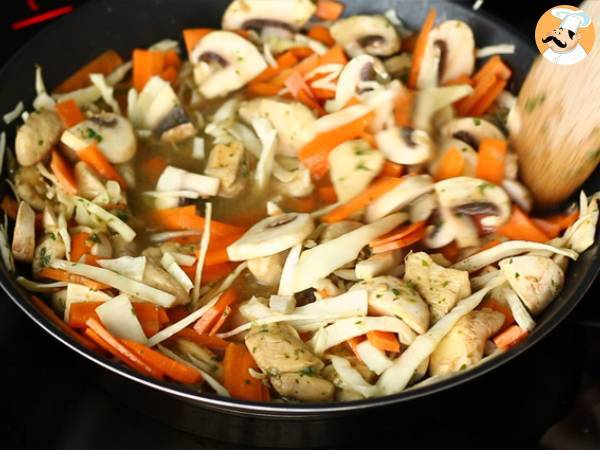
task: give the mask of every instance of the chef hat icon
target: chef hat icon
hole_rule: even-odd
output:
[[[553,8],[550,13],[561,20],[560,28],[570,30],[575,33],[577,32],[579,28],[583,28],[588,27],[591,23],[591,19],[585,11],[581,10],[574,10],[558,7],[560,8]]]

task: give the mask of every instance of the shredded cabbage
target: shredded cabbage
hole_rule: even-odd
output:
[[[154,243],[167,241],[181,237],[199,236],[202,235],[202,232],[194,230],[183,230],[179,231],[171,231],[156,233],[149,236],[149,240]]]
[[[136,232],[128,225],[119,218],[89,200],[79,197],[74,197],[87,211],[105,222],[109,228],[121,235],[126,242],[132,242],[136,235]]]
[[[5,114],[4,113],[3,119],[4,121],[7,125],[11,123],[19,117],[24,110],[24,105],[22,101],[20,101],[15,107],[13,110]]]
[[[193,142],[192,156],[194,159],[203,160],[205,159],[205,142],[203,138],[199,137],[194,137]]]
[[[178,264],[173,256],[169,253],[165,252],[161,259],[161,266],[188,292],[195,287],[194,285],[188,276]]]
[[[348,388],[359,393],[366,398],[377,396],[379,395],[379,391],[377,387],[366,382],[357,370],[352,367],[348,360],[339,356],[331,355],[329,357],[334,368],[342,381],[343,385]]]
[[[382,373],[392,365],[393,361],[386,356],[385,352],[379,349],[366,339],[356,347],[357,354],[363,362],[370,370],[378,375]]]
[[[0,172],[1,174],[3,170],[3,166],[6,152],[6,136],[5,132],[1,132],[3,133],[0,133]]]
[[[23,287],[28,290],[34,292],[45,293],[52,292],[58,289],[67,287],[68,283],[60,281],[56,282],[48,283],[41,283],[33,281],[21,276],[18,276],[16,281]]]
[[[126,294],[122,294],[105,302],[96,308],[95,310],[104,326],[107,328],[110,333],[119,338],[131,340],[143,344],[147,344],[147,339],[130,300]]]
[[[256,167],[255,178],[258,189],[264,192],[268,187],[269,182],[273,169],[275,154],[277,147],[277,132],[273,127],[270,121],[261,117],[252,118],[252,124],[262,144],[262,148],[259,160]]]
[[[477,49],[475,53],[476,58],[483,58],[499,54],[514,54],[516,46],[513,44],[504,43],[506,44],[500,44],[488,46],[480,49]]]
[[[145,256],[132,257],[127,255],[118,258],[110,259],[99,259],[98,263],[101,267],[115,272],[128,278],[138,281],[142,281],[147,261]]]
[[[536,324],[516,293],[510,286],[503,286],[496,289],[493,293],[497,292],[500,297],[505,299],[508,303],[515,321],[519,327],[529,332],[534,329]]]
[[[118,103],[114,97],[114,88],[108,85],[105,79],[104,75],[95,73],[90,75],[90,81],[97,87],[100,92],[103,99],[112,109],[116,114],[121,114],[120,108]]]
[[[196,268],[193,286],[193,290],[192,301],[195,303],[200,297],[199,291],[202,279],[202,274],[211,236],[211,231],[210,227],[212,216],[212,204],[208,202],[205,206],[205,219],[203,232],[200,244],[198,260]]]
[[[282,270],[278,291],[278,295],[287,295],[285,296],[293,295],[294,292],[293,287],[293,281],[294,273],[300,257],[300,253],[302,249],[302,244],[298,244],[290,249]]]
[[[8,219],[6,215],[4,217],[4,223],[0,225],[0,255],[4,264],[6,268],[9,272],[14,272],[15,268],[13,256],[8,237]]]

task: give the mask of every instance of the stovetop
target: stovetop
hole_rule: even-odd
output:
[[[513,448],[574,449],[596,449],[600,447],[600,316],[594,293],[590,292],[571,316],[538,345],[508,364],[474,381],[453,389],[451,401],[456,402],[456,416],[434,421],[436,430],[431,430],[431,422],[424,421],[422,433],[428,433],[432,448],[472,447],[471,434],[490,434],[489,449],[498,435]],[[0,298],[0,352],[4,360],[0,370],[0,380],[3,387],[2,409],[6,412],[1,423],[2,448],[13,449],[36,448],[70,450],[91,449],[188,449],[232,449],[231,445],[202,439],[167,426],[135,410],[94,382],[99,368],[68,349],[41,330],[6,298]],[[86,1],[13,0],[5,3],[0,22],[2,41],[0,61],[4,62],[11,54],[55,17],[68,13]],[[549,1],[521,2],[519,9],[507,8],[505,2],[487,0],[481,8],[506,20],[531,37],[538,18],[546,9],[558,3]],[[379,437],[372,448],[412,448],[402,439],[402,418],[398,417],[398,432]],[[482,398],[493,398],[496,391],[497,399],[486,404],[479,404]],[[414,413],[427,416],[428,411],[420,411],[417,402]]]

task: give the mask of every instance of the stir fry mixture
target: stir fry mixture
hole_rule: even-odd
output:
[[[557,214],[533,218],[531,195],[518,180],[518,160],[508,141],[506,122],[515,99],[506,89],[512,71],[496,52],[507,52],[506,45],[477,50],[470,25],[458,20],[438,21],[432,9],[418,32],[407,30],[396,14],[343,16],[344,4],[330,0],[235,0],[225,12],[221,29],[185,29],[185,51],[172,39],[134,50],[128,63],[110,49],[79,70],[50,93],[46,89],[39,66],[36,73],[36,97],[30,111],[14,110],[4,120],[18,121],[13,152],[1,141],[11,192],[1,200],[6,216],[0,239],[2,259],[41,311],[81,344],[153,378],[182,384],[193,390],[256,401],[343,401],[391,394],[467,370],[523,341],[564,285],[568,263],[593,244],[598,216],[598,197],[587,198]]]

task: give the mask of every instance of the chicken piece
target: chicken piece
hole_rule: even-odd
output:
[[[222,380],[222,366],[215,354],[206,348],[186,339],[178,338],[175,342],[175,348],[182,354],[187,357],[193,357],[197,364],[202,364],[201,368],[217,379]]]
[[[109,239],[112,247],[113,253],[113,257],[116,258],[123,256],[133,256],[137,254],[137,246],[134,241],[130,242],[125,241],[125,239],[120,234],[109,235]]]
[[[257,364],[263,371],[273,376],[285,373],[306,371],[311,373],[318,374],[324,365],[322,361],[310,351],[308,347],[297,336],[294,329],[284,324],[275,323],[252,328],[246,336],[245,341],[247,347]]]
[[[285,260],[284,255],[285,252],[281,252],[273,255],[250,259],[248,261],[248,269],[253,275],[259,284],[267,286],[278,286]]]
[[[49,266],[54,259],[64,258],[66,251],[64,243],[58,233],[50,233],[43,237],[35,250],[33,261],[33,271],[35,275],[44,268]]]
[[[21,201],[19,205],[13,234],[12,249],[13,255],[15,260],[23,262],[32,262],[34,256],[35,244],[35,213],[31,207],[25,202]]]
[[[430,360],[430,372],[431,376],[449,374],[463,370],[477,363],[483,356],[485,344],[488,338],[496,333],[502,326],[505,319],[503,314],[484,307],[482,310],[475,310],[462,317],[442,340],[432,354]]]
[[[285,196],[296,197],[303,197],[312,193],[314,189],[314,186],[311,179],[311,175],[309,170],[303,167],[301,167],[293,172],[293,175],[290,181],[282,181],[273,176],[271,180],[271,185],[274,192]]]
[[[273,387],[280,395],[303,401],[308,401],[317,402],[332,400],[335,390],[334,385],[330,382],[321,377],[303,373],[284,373],[277,376],[273,376],[269,379]]]
[[[106,187],[102,180],[100,175],[92,168],[83,161],[79,161],[74,168],[74,173],[77,185],[77,191],[80,196],[89,200],[92,200],[101,195],[106,194]]]
[[[406,269],[404,280],[413,284],[421,295],[430,306],[431,318],[431,322],[435,323],[451,310],[459,300],[470,295],[471,291],[468,272],[454,269],[445,268],[435,263],[428,254],[421,252],[416,253],[411,253],[406,259],[405,265]]]
[[[208,158],[205,174],[220,179],[219,195],[225,197],[235,197],[243,191],[247,184],[248,176],[247,164],[244,157],[244,146],[239,142],[234,142],[230,144],[219,144],[213,147]]]
[[[397,316],[402,320],[417,333],[423,333],[427,331],[429,324],[429,318],[430,314],[428,306],[415,289],[409,284],[404,282],[393,276],[379,276],[367,281],[366,280],[355,284],[350,290],[367,290],[368,294],[369,310],[381,315]]]
[[[35,211],[43,211],[46,204],[46,195],[48,190],[48,186],[44,180],[44,179],[36,167],[32,166],[28,167],[20,167],[16,170],[14,181],[17,193],[20,198],[31,206]]]
[[[327,225],[325,229],[321,234],[320,239],[320,244],[337,238],[356,229],[360,228],[363,224],[357,221],[347,220]]]
[[[190,299],[189,295],[185,289],[166,271],[152,261],[148,259],[145,268],[142,282],[152,287],[174,295],[176,298],[174,305],[179,305],[188,303]]]
[[[17,160],[21,166],[31,166],[44,160],[49,154],[53,146],[57,145],[62,129],[62,124],[60,118],[55,112],[48,110],[43,110],[39,112],[35,111],[30,114],[24,125],[18,129],[15,144],[15,152]]]

